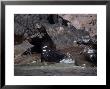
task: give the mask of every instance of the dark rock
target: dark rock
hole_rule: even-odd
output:
[[[55,14],[50,14],[47,18],[48,22],[51,24],[59,24],[61,27],[61,25],[68,26],[69,21],[64,19],[60,16]]]
[[[16,45],[22,43],[24,39],[23,35],[18,35],[14,34],[14,45]]]
[[[68,26],[69,21],[65,20],[66,19],[61,18],[62,22],[62,25],[67,26]]]
[[[59,23],[58,22],[58,15],[52,14],[50,14],[47,18],[48,22],[51,24]]]

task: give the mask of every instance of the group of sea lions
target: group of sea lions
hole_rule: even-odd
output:
[[[45,62],[43,61],[50,62],[60,62],[62,60],[67,58],[68,56],[62,53],[58,50],[57,51],[56,46],[53,41],[49,35],[46,30],[46,28],[43,24],[39,23],[36,23],[35,25],[35,29],[39,32],[37,32],[33,35],[29,37],[26,38],[26,41],[27,39],[29,43],[33,45],[34,46],[30,48],[25,51],[22,55],[26,55],[31,52],[32,53],[40,53],[41,55],[41,62]],[[97,62],[97,43],[94,43],[91,39],[88,41],[83,40],[81,41],[77,41],[77,44],[91,45],[91,48],[89,49],[84,49],[84,52],[82,53],[86,54],[87,57],[89,61],[90,61],[96,64]],[[60,23],[65,26],[70,26],[69,22],[70,24],[70,22],[64,19],[63,19],[57,15],[50,15],[47,19],[50,24],[55,24],[56,22],[60,22],[58,21],[54,21],[54,17],[55,18],[54,16],[56,16],[56,18],[59,18],[59,20],[62,20]],[[74,27],[73,25],[72,27]]]
[[[58,63],[64,59],[66,59],[68,56],[62,53],[58,50],[57,51],[56,46],[49,35],[48,34],[45,27],[41,24],[37,23],[36,25],[36,29],[40,32],[38,33],[42,35],[41,36],[35,35],[37,36],[32,36],[29,38],[26,39],[28,40],[30,44],[35,45],[29,49],[22,54],[23,55],[27,55],[30,50],[32,54],[33,53],[40,53],[41,55],[41,62],[54,62]],[[87,55],[86,56],[86,57],[88,61],[90,61],[95,64],[97,63],[97,50],[96,52],[97,47],[96,49],[97,46],[94,42],[94,45],[90,39],[88,42],[83,41],[81,42],[77,42],[77,44],[91,45],[91,48],[87,48],[86,50],[86,47],[82,53]]]

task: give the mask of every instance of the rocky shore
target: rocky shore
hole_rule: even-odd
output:
[[[96,76],[97,74],[97,63],[95,63],[93,62],[97,60],[96,55],[97,57],[97,15],[95,14],[70,14],[71,15],[65,14],[59,14],[61,15],[53,14],[54,15],[48,14],[15,14],[14,17],[14,65],[14,72],[15,76]],[[42,38],[45,34],[40,32],[36,29],[36,23],[38,23],[42,24],[45,28],[47,33],[52,40],[56,47],[56,51],[57,50],[66,55],[69,55],[70,58],[76,62],[74,63],[66,63],[68,64],[62,63],[52,63],[44,62],[46,63],[41,63],[41,53],[31,53],[27,55],[21,55],[28,49],[35,46],[30,43],[30,39],[27,38],[31,38],[35,36]]]

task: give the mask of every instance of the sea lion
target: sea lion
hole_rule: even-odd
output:
[[[85,47],[83,51],[84,52],[79,53],[84,55],[86,60],[96,65],[97,65],[97,50],[90,47]]]
[[[62,60],[67,57],[67,56],[59,51],[52,49],[47,45],[45,44],[42,48],[41,58],[41,62],[45,62],[43,61],[48,62],[57,62],[57,63],[61,61]]]
[[[26,39],[30,42],[29,43],[33,45],[33,46],[34,47],[30,48],[32,53],[42,53],[42,48],[44,44],[45,46],[45,42],[46,43],[50,44],[47,46],[50,46],[51,49],[56,49],[56,47],[54,43],[48,34],[44,26],[38,23],[37,23],[35,27],[36,30],[37,28],[38,32],[37,33],[33,35]],[[24,52],[24,54],[27,54],[29,52]],[[28,51],[28,50],[27,49],[27,51]]]

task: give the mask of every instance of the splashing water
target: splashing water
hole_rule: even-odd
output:
[[[69,63],[73,63],[74,65],[75,61],[75,60],[68,58],[66,58],[62,60],[61,59],[60,63],[64,63],[68,64]]]
[[[65,58],[59,62],[62,63],[67,63],[65,64],[71,63],[75,64],[75,59],[74,61],[71,57],[71,55],[68,51],[67,54],[67,58]]]

